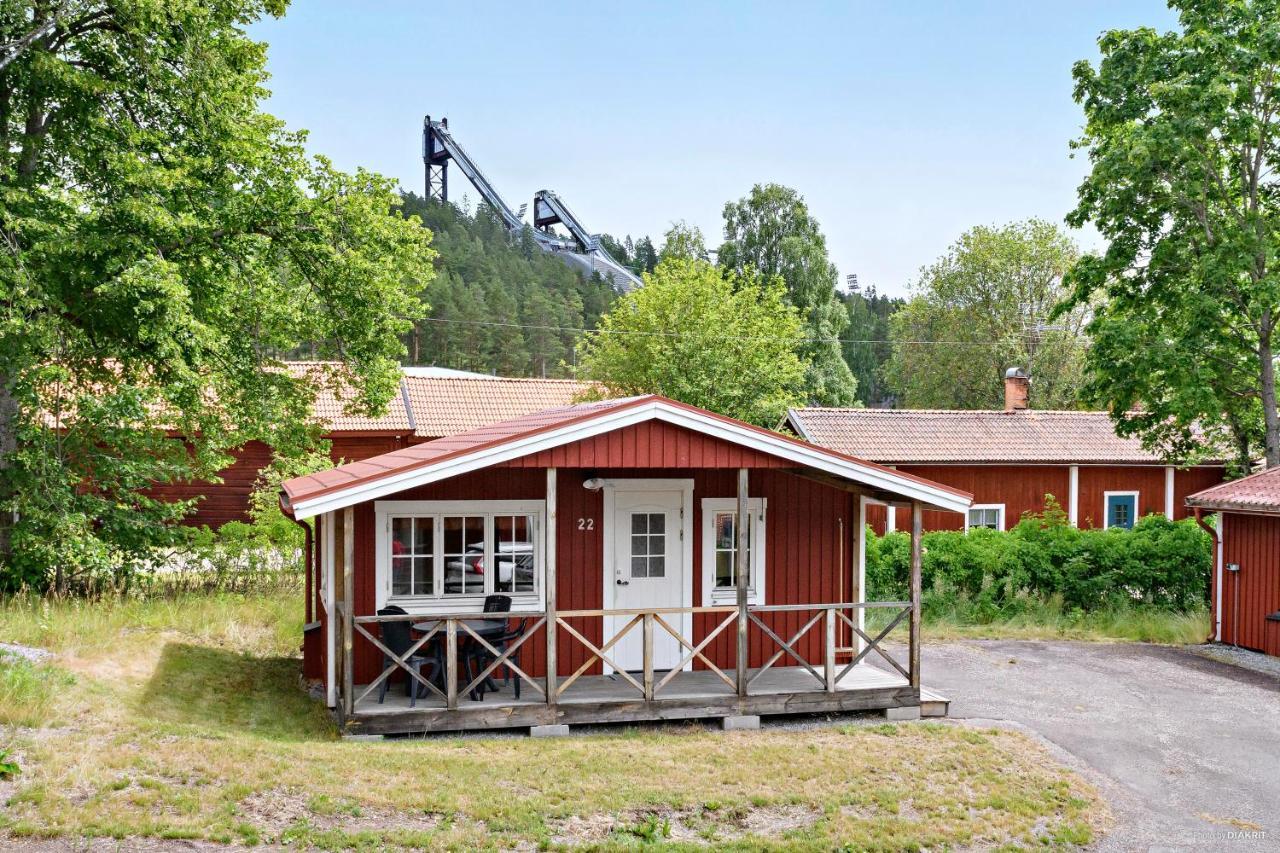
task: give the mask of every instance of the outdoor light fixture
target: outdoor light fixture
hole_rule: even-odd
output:
[[[592,477],[584,481],[583,486],[586,489],[590,491],[599,491],[604,487],[605,483],[604,479],[597,477]]]

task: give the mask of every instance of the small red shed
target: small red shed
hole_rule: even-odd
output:
[[[1272,469],[1206,489],[1189,496],[1186,502],[1199,520],[1206,513],[1216,514],[1216,528],[1201,522],[1215,537],[1217,543],[1214,576],[1212,586],[1213,640],[1280,656],[1280,469]]]
[[[306,650],[308,669],[324,680],[329,702],[350,728],[374,733],[806,712],[920,707],[919,626],[920,535],[924,510],[964,513],[969,494],[655,395],[563,406],[287,481],[281,506],[293,519],[318,519],[318,575],[311,586],[321,634]],[[913,518],[913,592],[907,601],[867,602],[864,593],[864,520],[872,504],[895,504]],[[897,661],[879,643],[901,623],[911,626],[908,661]],[[500,669],[512,684],[492,682]]]

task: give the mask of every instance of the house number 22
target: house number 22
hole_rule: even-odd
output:
[[[590,531],[594,530],[594,518],[580,518],[577,519],[577,529],[581,530]]]

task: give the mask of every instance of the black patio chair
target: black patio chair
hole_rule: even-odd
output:
[[[409,620],[380,622],[380,640],[395,656],[402,657],[414,644]],[[412,669],[421,674],[424,666],[430,667],[433,674],[441,669],[438,651],[433,654],[420,651],[406,659],[405,663]],[[412,676],[405,673],[406,693],[410,699],[410,708],[414,707],[422,687]],[[404,609],[395,605],[390,605],[377,611],[378,616],[397,615],[408,615]],[[390,675],[379,686],[378,704],[384,702],[390,680]],[[393,658],[383,653],[383,670],[395,664]],[[424,675],[426,679],[433,675]]]
[[[495,658],[482,644],[469,639],[464,654],[469,683]],[[511,596],[503,594],[490,594],[485,597],[482,612],[490,614],[510,613],[511,608]],[[483,701],[485,693],[491,690],[496,692],[497,686],[490,676],[469,693],[471,701]],[[499,646],[494,642],[495,648],[505,652],[505,646]],[[492,643],[494,638],[486,638]],[[510,677],[509,670],[507,675],[508,681]],[[506,636],[505,630],[502,636]]]

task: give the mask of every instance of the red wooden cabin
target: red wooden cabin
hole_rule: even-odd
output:
[[[1216,527],[1202,523],[1215,537],[1217,544],[1212,588],[1213,640],[1280,656],[1280,469],[1272,469],[1194,493],[1185,502],[1200,520],[1204,514],[1216,514]]]
[[[813,443],[973,493],[974,503],[966,515],[926,513],[925,530],[958,530],[977,525],[1003,530],[1013,527],[1025,513],[1040,513],[1046,509],[1046,495],[1052,495],[1073,524],[1083,527],[1131,526],[1137,518],[1156,513],[1176,519],[1187,517],[1186,496],[1222,481],[1225,469],[1221,458],[1184,468],[1166,464],[1160,456],[1144,448],[1137,438],[1118,436],[1108,412],[1035,410],[1028,407],[1030,378],[1016,367],[1006,374],[1004,411],[970,411],[802,408],[788,412],[787,427]],[[873,511],[869,519],[877,535],[901,527],[893,509]]]
[[[418,445],[289,481],[281,494],[286,514],[318,523],[314,605],[322,626],[319,641],[306,650],[308,670],[324,681],[328,700],[350,727],[372,733],[857,709],[919,708],[919,528],[915,528],[914,594],[908,602],[865,601],[862,530],[869,505],[891,503],[920,520],[925,510],[963,514],[971,501],[967,493],[656,396],[566,406]],[[908,661],[893,660],[879,645],[890,627],[911,625]],[[508,686],[478,701],[471,691],[511,663],[521,696]],[[413,625],[414,649],[387,650],[389,624]],[[510,613],[496,618],[480,612],[493,594],[510,597]],[[426,671],[386,658],[388,651],[432,658]],[[419,685],[411,706],[401,682],[379,701],[381,682],[408,679]],[[868,610],[876,610],[883,633],[866,628]],[[512,635],[499,645],[490,623]],[[378,614],[392,604],[406,614]]]

